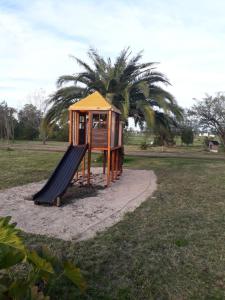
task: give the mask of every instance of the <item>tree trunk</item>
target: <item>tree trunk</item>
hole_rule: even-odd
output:
[[[221,132],[223,133],[218,133],[218,135],[222,145],[223,145],[223,146],[225,150],[225,132]]]

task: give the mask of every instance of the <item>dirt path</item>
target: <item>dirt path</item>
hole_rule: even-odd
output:
[[[20,228],[26,232],[38,234],[42,234],[67,240],[80,240],[89,238],[94,236],[98,231],[102,231],[106,228],[111,226],[121,220],[126,212],[132,211],[136,208],[144,201],[153,194],[157,187],[156,181],[156,177],[153,171],[141,170],[125,170],[122,177],[108,188],[98,190],[97,195],[75,199],[60,207],[34,205],[32,201],[23,199],[34,193],[40,189],[44,182],[34,183],[18,187],[8,189],[0,191],[0,216],[5,216],[10,215]],[[94,172],[99,171],[96,167]]]

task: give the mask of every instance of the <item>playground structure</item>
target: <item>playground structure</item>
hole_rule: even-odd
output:
[[[109,186],[111,181],[114,181],[122,173],[122,154],[121,150],[122,146],[122,123],[120,120],[120,111],[114,106],[108,103],[97,91],[89,96],[70,106],[69,109],[69,143],[73,145],[88,145],[87,173],[87,181],[90,185],[91,151],[99,151],[103,153],[103,174],[105,174],[107,165],[106,185]],[[86,155],[85,155],[82,162],[82,176],[85,177],[86,159]]]
[[[49,204],[60,203],[60,199],[73,179],[77,180],[81,178],[85,182],[89,185],[91,184],[91,160],[92,152],[99,152],[103,153],[103,174],[105,174],[105,185],[108,186],[117,179],[118,179],[122,172],[123,152],[123,125],[120,116],[121,112],[114,106],[107,101],[100,93],[96,92],[79,101],[69,107],[69,147],[53,173],[43,188],[32,197],[36,204],[45,203]],[[78,169],[81,163],[81,170]]]

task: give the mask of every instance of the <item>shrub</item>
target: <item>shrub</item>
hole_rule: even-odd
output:
[[[98,154],[100,155],[97,155],[94,161],[98,163],[102,163],[104,159],[104,155],[102,154]]]
[[[148,147],[148,145],[146,141],[145,141],[141,143],[140,148],[142,150],[146,150]]]
[[[192,128],[188,127],[186,127],[182,129],[181,134],[181,139],[182,143],[187,144],[185,145],[193,144],[194,138],[194,134]]]
[[[9,300],[13,299],[20,300],[46,300],[50,299],[48,295],[48,290],[53,282],[55,281],[60,277],[64,276],[67,278],[82,291],[84,291],[86,287],[85,282],[81,274],[79,269],[74,266],[71,262],[65,261],[61,261],[51,253],[49,249],[43,246],[40,251],[39,255],[36,251],[27,249],[20,235],[20,230],[16,228],[16,224],[10,224],[11,217],[6,217],[4,218],[0,218],[0,299],[4,299]],[[22,275],[14,270],[20,268],[24,270]]]

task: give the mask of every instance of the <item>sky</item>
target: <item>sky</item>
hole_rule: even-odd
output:
[[[194,102],[193,98],[201,99],[206,93],[211,94],[225,90],[225,20],[224,16],[225,6],[225,0],[181,0],[144,0],[140,1],[118,0],[66,0],[62,1],[54,0],[0,0],[0,101],[6,100],[8,104],[17,108],[21,108],[35,91],[42,89],[48,94],[56,91],[56,80],[60,75],[77,73],[81,69],[70,56],[73,55],[88,61],[87,50],[91,47],[98,49],[99,53],[106,57],[115,58],[124,47],[130,46],[134,54],[143,49],[143,61],[159,62],[158,70],[166,74],[172,85],[167,88],[176,98],[181,107],[190,107]]]

